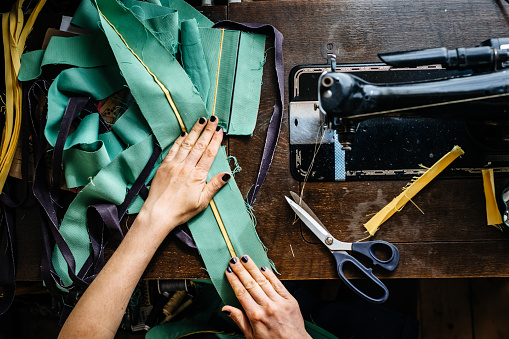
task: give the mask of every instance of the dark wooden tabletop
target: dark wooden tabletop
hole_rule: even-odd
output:
[[[346,63],[376,62],[378,52],[438,47],[474,46],[488,38],[509,36],[509,4],[501,0],[452,0],[448,1],[426,0],[417,1],[397,0],[315,0],[311,1],[267,1],[236,3],[227,6],[201,9],[214,20],[225,18],[240,22],[268,23],[277,27],[284,35],[285,89],[288,94],[288,74],[294,66],[304,64],[324,64],[319,48],[325,43],[335,42],[339,47],[338,61]],[[502,232],[486,224],[484,193],[481,178],[464,180],[435,179],[412,200],[423,210],[423,214],[411,204],[384,223],[373,239],[381,239],[394,243],[400,249],[400,264],[392,274],[375,268],[375,275],[388,278],[509,277],[509,230]],[[290,175],[288,113],[285,109],[281,134],[270,172],[254,206],[259,237],[268,249],[268,255],[274,262],[283,279],[326,279],[337,278],[333,258],[323,245],[306,243],[301,235],[299,222],[294,225],[294,215],[284,199],[290,190],[297,191],[303,186]],[[338,239],[355,241],[365,237],[363,224],[401,192],[407,181],[370,181],[341,183],[307,183],[304,190],[304,199]],[[229,154],[234,155],[243,169],[235,178],[242,193],[246,194],[255,179],[261,156],[267,128],[276,96],[276,83],[273,60],[273,50],[269,48],[264,74],[260,107],[256,129],[252,137],[231,137],[226,141]],[[197,252],[183,247],[174,237],[169,236],[158,251],[145,273],[147,279],[206,278],[207,274]],[[21,231],[18,276],[19,281],[39,279],[38,262],[33,256],[40,248],[38,231],[28,232],[26,224],[38,224],[37,214],[22,212],[17,216],[25,218]],[[496,186],[499,191],[509,185],[509,179],[496,179]],[[314,236],[303,227],[304,238],[315,243]],[[37,247],[28,251],[23,250],[23,242]],[[287,108],[288,100],[287,94],[284,102]]]

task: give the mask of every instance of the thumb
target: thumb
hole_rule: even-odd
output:
[[[218,191],[231,179],[231,175],[227,172],[223,172],[223,173],[218,174],[215,176],[207,183],[202,192],[204,200],[208,202],[209,202]]]
[[[249,321],[246,315],[240,309],[233,307],[229,306],[225,306],[222,308],[222,312],[228,315],[239,327],[247,338],[252,338],[252,329]]]

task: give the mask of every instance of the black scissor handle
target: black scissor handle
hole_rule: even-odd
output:
[[[389,292],[387,288],[372,272],[372,268],[367,268],[363,265],[356,259],[348,254],[344,252],[332,252],[336,260],[337,264],[338,275],[355,293],[369,301],[375,303],[382,303],[386,301],[389,295]],[[379,298],[374,298],[369,296],[365,293],[360,290],[349,281],[344,274],[343,269],[344,265],[349,262],[354,265],[368,278],[381,288],[385,293]]]
[[[396,268],[399,262],[399,252],[398,248],[394,245],[388,242],[379,240],[374,240],[376,241],[357,242],[352,243],[352,251],[359,253],[371,259],[374,265],[378,265],[382,267],[387,270],[392,271]],[[389,250],[391,254],[389,260],[382,260],[376,256],[375,252],[375,247],[382,247]]]

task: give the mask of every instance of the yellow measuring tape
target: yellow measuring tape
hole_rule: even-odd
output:
[[[5,123],[2,135],[0,159],[0,192],[3,188],[6,180],[14,157],[21,127],[22,109],[21,105],[22,99],[22,87],[18,80],[21,56],[25,47],[25,43],[28,36],[33,27],[35,21],[46,0],[40,0],[23,27],[24,19],[22,8],[24,0],[18,0],[13,6],[10,12],[2,14],[2,30],[4,54],[5,66],[5,85],[6,89],[5,98]]]
[[[138,55],[130,48],[128,44],[123,37],[117,30],[114,26],[104,15],[98,7],[98,11],[100,14],[108,23],[113,29],[129,50],[137,59],[151,76],[163,92],[171,107],[179,123],[180,127],[183,132],[187,132],[186,127],[168,89],[167,89],[152,71],[146,66]],[[221,232],[231,256],[232,258],[237,256],[233,247],[233,245],[220,215],[217,207],[213,199],[210,202],[210,206]],[[222,32],[221,38],[223,37],[224,31],[223,29]],[[219,64],[218,66],[218,75],[219,73]],[[222,45],[222,38],[221,40],[221,47]],[[217,83],[216,85],[216,92],[217,90]]]

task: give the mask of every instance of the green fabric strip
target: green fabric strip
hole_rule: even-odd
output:
[[[191,79],[199,93],[203,101],[206,102],[211,85],[206,62],[198,28],[195,18],[182,22],[181,37],[182,42],[181,44],[182,64],[184,69]]]
[[[102,140],[94,143],[83,145],[88,151],[80,150],[82,149],[72,148],[63,152],[63,161],[66,165],[64,167],[64,171],[67,187],[72,188],[83,186],[90,182],[91,179],[98,173],[100,169],[110,163],[110,158]]]
[[[246,33],[241,33],[241,37],[238,54],[238,59],[233,97],[228,132],[233,135],[251,135],[255,128],[260,99],[263,68],[265,61],[264,49],[265,43],[265,35]]]
[[[125,197],[128,184],[132,184],[139,175],[153,152],[155,140],[151,135],[137,144],[132,146],[123,152],[99,172],[93,179],[93,181],[83,188],[70,205],[62,221],[60,228],[60,232],[69,246],[75,258],[77,272],[81,268],[91,252],[90,242],[87,228],[86,213],[88,206],[99,202],[106,203],[113,203],[117,205],[121,204]],[[66,285],[70,285],[72,281],[69,277],[67,272],[68,268],[62,255],[56,246],[52,258],[52,262],[56,271]]]
[[[256,234],[253,223],[249,216],[242,196],[233,178],[213,197],[215,201],[224,224],[238,257],[246,253],[260,266],[270,267],[266,254]],[[225,275],[225,270],[231,257],[218,226],[211,225],[215,220],[210,206],[197,217],[188,222],[189,228],[201,254],[208,272],[215,287],[225,304],[241,307],[233,293]],[[209,175],[209,180],[216,174],[222,172],[231,173],[223,147],[216,157]]]
[[[23,67],[20,69],[19,80],[24,81],[33,80],[41,75],[43,66],[60,64],[81,67],[95,67],[116,64],[115,59],[104,35],[102,32],[72,37],[60,37],[56,36],[52,37],[46,49],[44,50],[39,50],[23,54],[21,60]],[[89,53],[94,50],[102,51],[99,53]]]
[[[101,16],[104,31],[109,41],[123,74],[147,121],[158,141],[163,149],[170,145],[181,132],[176,116],[167,100],[162,94],[162,89],[154,80],[153,75],[149,74],[146,68],[150,70],[170,93],[183,121],[188,129],[197,121],[196,115],[208,117],[204,104],[190,79],[177,61],[173,56],[132,13],[116,1],[97,0],[99,8],[108,19],[118,32],[122,32],[123,41],[106,20]],[[143,65],[137,60],[143,55]],[[129,47],[124,44],[124,40]]]
[[[215,113],[225,124],[221,126],[232,135],[251,135],[254,129],[259,105],[261,84],[263,72],[265,36],[257,34],[228,31],[224,32],[220,64],[218,51],[221,45],[221,30],[215,29],[201,28],[199,29],[211,85],[206,103],[209,113],[213,110],[215,97]],[[218,64],[220,69],[218,80]],[[216,92],[216,82],[219,84]]]
[[[143,139],[150,134],[150,129],[140,110],[138,105],[134,102],[117,120],[112,127],[112,129],[123,142],[127,145],[133,145],[139,142]]]
[[[98,31],[100,28],[100,23],[98,13],[91,0],[82,0],[78,8],[75,13],[71,22],[72,24],[82,28],[87,29],[91,31]]]

